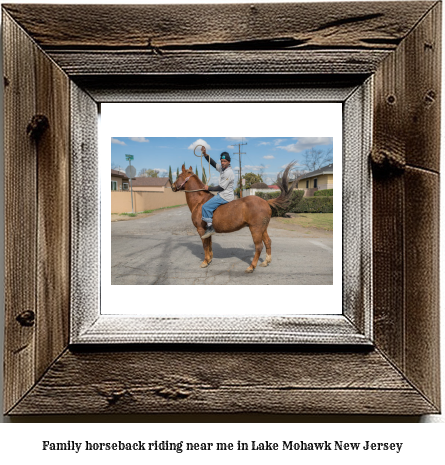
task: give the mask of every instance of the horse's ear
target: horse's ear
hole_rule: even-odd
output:
[[[185,172],[185,164],[183,164],[182,167],[182,172]]]
[[[191,165],[189,169],[191,171],[193,171],[193,169]]]

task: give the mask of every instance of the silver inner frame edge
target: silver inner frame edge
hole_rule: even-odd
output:
[[[71,82],[71,193],[71,311],[70,344],[134,343],[163,343],[302,344],[335,344],[372,345],[372,184],[369,159],[372,143],[372,101],[373,81],[371,76],[361,86],[326,89],[243,89],[242,95],[233,89],[203,89],[184,92],[170,91],[136,94],[134,101],[155,102],[210,102],[248,101],[253,102],[343,102],[343,282],[343,315],[307,316],[223,317],[152,317],[144,315],[134,317],[100,314],[100,207],[98,161],[98,104]],[[123,94],[114,101],[132,101],[131,96]]]

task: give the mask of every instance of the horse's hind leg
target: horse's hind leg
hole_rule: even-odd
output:
[[[247,273],[252,273],[256,267],[262,250],[263,248],[263,243],[262,239],[263,235],[263,231],[254,227],[250,227],[250,229],[255,246],[255,253],[254,258],[251,264],[245,271]]]
[[[262,239],[263,242],[266,247],[266,258],[259,266],[263,267],[267,267],[272,260],[271,253],[271,242],[272,242],[267,232],[267,230],[265,230],[263,234]]]

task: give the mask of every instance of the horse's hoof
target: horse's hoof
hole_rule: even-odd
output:
[[[267,267],[269,264],[269,262],[265,261],[263,261],[259,266],[263,267]]]
[[[209,262],[205,261],[202,262],[200,266],[201,268],[205,268],[208,267],[211,262],[211,259]]]
[[[244,271],[247,273],[253,273],[254,269],[252,266],[250,266]]]

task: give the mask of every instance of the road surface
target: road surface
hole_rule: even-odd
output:
[[[189,210],[187,206],[158,211],[141,218],[136,218],[129,221],[114,221],[111,225],[111,246],[112,260],[111,283],[115,285],[192,284],[213,285],[217,284],[240,285],[254,284],[273,285],[281,284],[302,285],[332,284],[333,264],[333,247],[332,232],[304,228],[296,226],[283,225],[273,218],[268,229],[272,242],[272,263],[267,267],[258,267],[250,274],[244,272],[254,257],[254,245],[248,228],[229,234],[214,234],[213,239],[213,260],[207,268],[199,268],[204,256],[201,238],[192,224]],[[266,252],[264,246],[259,263],[265,259]]]

